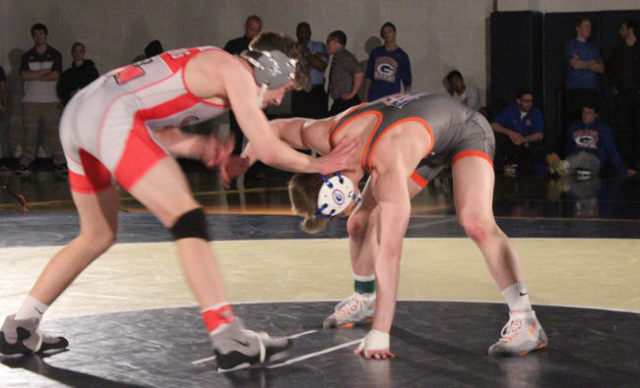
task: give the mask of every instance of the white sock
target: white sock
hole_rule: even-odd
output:
[[[510,311],[523,310],[532,310],[532,308],[526,287],[526,283],[516,283],[509,286],[502,291],[502,294],[506,301],[509,307]]]
[[[15,320],[21,320],[33,318],[38,318],[40,321],[48,306],[42,303],[31,296],[27,296],[27,297],[18,311],[15,315]]]
[[[370,275],[366,276],[358,275],[353,272],[352,273],[354,280],[362,282],[367,282],[376,280],[375,279],[375,274]]]

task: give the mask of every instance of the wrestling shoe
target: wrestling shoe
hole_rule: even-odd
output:
[[[340,328],[350,328],[356,325],[372,321],[375,311],[375,307],[376,293],[353,293],[353,294],[335,306],[333,314],[326,318],[323,324],[323,329]]]
[[[500,340],[491,346],[488,350],[488,354],[492,356],[522,356],[532,351],[546,347],[548,343],[546,334],[537,319],[534,310],[527,310],[523,311],[511,311],[509,320],[502,330]]]
[[[545,158],[545,161],[548,166],[549,172],[552,174],[556,174],[561,177],[566,176],[568,172],[567,169],[567,165],[565,161],[561,160],[557,153],[547,154]]]
[[[241,321],[236,317],[234,321],[221,327],[210,334],[211,340],[213,346],[217,364],[220,371],[227,371],[245,367],[262,365],[267,361],[275,354],[284,351],[292,346],[292,340],[288,338],[277,338],[269,336],[267,333],[261,332],[260,333],[244,329]]]
[[[0,353],[4,355],[10,355],[36,353],[46,352],[50,350],[62,350],[67,348],[69,343],[64,337],[53,337],[42,334],[38,329],[39,319],[33,318],[22,320],[15,320],[15,314],[7,316],[0,332]]]

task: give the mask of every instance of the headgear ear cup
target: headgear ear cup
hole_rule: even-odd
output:
[[[352,200],[357,202],[361,202],[361,197],[355,193],[353,182],[348,178],[336,172],[334,177],[328,178],[323,175],[324,184],[322,185],[318,194],[316,218],[322,218],[331,217],[339,214],[347,208],[351,204]]]
[[[249,61],[253,66],[253,73],[255,81],[259,86],[266,85],[268,89],[276,89],[285,85],[289,82],[295,79],[297,60],[289,57],[279,50],[261,51],[249,48],[250,51],[257,52],[261,54],[258,58],[254,58],[249,55],[242,55],[242,57]]]

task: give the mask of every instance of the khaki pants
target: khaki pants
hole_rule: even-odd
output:
[[[53,158],[54,165],[64,164],[65,160],[59,137],[58,127],[62,109],[60,103],[56,102],[50,103],[24,103],[24,128],[22,154],[20,158],[20,165],[27,166],[32,164],[37,155],[38,145],[42,145],[48,156]]]

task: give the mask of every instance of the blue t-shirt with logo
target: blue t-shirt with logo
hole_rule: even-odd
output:
[[[538,108],[532,107],[523,117],[517,104],[518,103],[512,103],[501,111],[492,121],[499,124],[504,127],[520,133],[524,137],[536,132],[544,133],[544,122],[542,114]]]
[[[401,86],[400,81],[405,87],[410,87],[412,83],[412,77],[409,56],[399,47],[392,51],[386,50],[385,46],[381,46],[372,50],[367,63],[366,78],[372,81],[368,96],[368,101],[373,101],[385,96],[401,92]]]
[[[598,86],[598,81],[597,74],[590,70],[586,69],[581,69],[577,70],[572,68],[568,63],[575,53],[577,54],[581,60],[595,60],[598,64],[603,62],[597,47],[588,41],[583,42],[573,39],[567,45],[565,51],[565,59],[567,63],[567,71],[565,83],[565,89],[588,89],[595,90]]]

